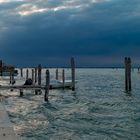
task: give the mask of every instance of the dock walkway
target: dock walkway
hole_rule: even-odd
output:
[[[13,127],[9,119],[8,115],[4,106],[2,102],[0,102],[0,140],[19,140],[19,139],[16,135],[14,131]]]

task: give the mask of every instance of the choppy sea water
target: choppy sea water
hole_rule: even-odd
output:
[[[43,99],[44,97],[44,92],[40,95],[35,95],[33,90],[24,91],[24,96],[20,98],[18,89],[12,92],[9,90],[0,91],[0,95],[1,93],[5,98],[5,104],[11,121],[14,127],[16,133],[21,136],[22,140],[139,140],[140,138],[140,74],[138,74],[136,69],[132,73],[132,93],[124,93],[124,69],[76,69],[76,78],[78,82],[76,86],[76,91],[74,92],[70,90],[51,90],[49,96],[49,103],[45,103]],[[17,84],[23,84],[25,80],[17,77]],[[55,77],[55,70],[50,68],[51,74],[51,78],[54,79]],[[66,69],[67,77],[69,80],[70,76],[70,70]],[[6,84],[7,80],[1,80],[0,84]],[[45,80],[45,76],[43,73],[42,79]],[[61,70],[60,73],[61,76]]]

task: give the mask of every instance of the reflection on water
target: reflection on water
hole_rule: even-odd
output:
[[[6,98],[5,102],[8,113],[15,130],[17,134],[21,136],[23,140],[94,140],[92,139],[101,140],[103,139],[108,140],[122,140],[140,140],[140,134],[139,132],[140,128],[140,85],[140,75],[134,71],[132,74],[132,84],[133,89],[131,93],[124,93],[124,71],[120,69],[117,70],[113,69],[77,69],[77,78],[79,82],[77,84],[75,93],[70,90],[50,90],[49,103],[45,103],[43,95],[35,95],[34,91],[24,91],[24,97],[19,97],[19,92],[16,90],[12,92],[8,91],[0,91]],[[20,79],[18,76],[17,84],[19,83],[23,84],[25,79]],[[52,78],[54,70],[51,68]]]

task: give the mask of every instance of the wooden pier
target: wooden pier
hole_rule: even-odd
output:
[[[55,78],[56,76],[55,83],[51,83],[50,74],[49,69],[47,69],[45,75],[46,73],[45,80],[45,85],[42,85],[42,66],[39,64],[37,68],[33,69],[31,69],[31,78],[29,78],[29,69],[26,69],[25,76],[26,81],[30,79],[32,82],[33,83],[29,85],[23,84],[25,85],[14,85],[15,81],[13,73],[11,71],[10,78],[10,85],[0,85],[0,90],[9,90],[9,88],[12,92],[15,88],[16,89],[20,91],[20,96],[21,96],[25,95],[23,93],[24,90],[35,90],[35,95],[39,94],[37,93],[42,93],[42,90],[44,90],[44,101],[48,101],[49,91],[51,89],[72,89],[73,92],[75,89],[75,65],[74,58],[71,58],[71,80],[66,80],[65,77],[65,71],[63,68],[62,73],[62,79],[60,80],[58,80],[58,69],[56,69]],[[23,79],[23,68],[21,68],[20,71],[20,75]]]

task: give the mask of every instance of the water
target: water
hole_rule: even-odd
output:
[[[17,91],[9,92],[11,91],[0,91],[2,95],[6,97],[5,104],[11,121],[17,134],[21,136],[23,140],[94,140],[139,140],[140,138],[140,74],[138,74],[136,70],[132,73],[132,85],[133,91],[130,93],[124,93],[124,69],[77,69],[76,74],[78,82],[76,86],[76,90],[74,93],[70,90],[54,90],[50,91],[49,103],[44,103],[43,98],[44,93],[41,95],[34,95],[34,91],[24,91],[24,97],[19,97],[19,92]],[[66,69],[67,77],[68,79],[70,76],[70,70]],[[54,78],[54,69],[51,69],[51,78]],[[18,83],[23,83],[24,79],[20,79],[18,76]]]

